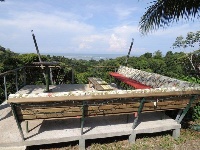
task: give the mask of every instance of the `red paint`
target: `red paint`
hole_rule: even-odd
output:
[[[152,87],[143,84],[137,81],[126,77],[121,74],[120,74],[116,72],[110,72],[109,74],[115,78],[133,87],[136,89],[148,89]]]

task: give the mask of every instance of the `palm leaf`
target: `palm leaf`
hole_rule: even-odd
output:
[[[145,13],[141,18],[140,22],[139,23],[140,27],[140,31],[144,34],[148,33],[150,31],[155,30],[161,27],[165,27],[170,25],[170,23],[177,22],[181,19],[189,20],[190,19],[199,18],[200,6],[200,0],[156,0],[158,1],[153,1],[151,6],[147,7],[147,11]]]

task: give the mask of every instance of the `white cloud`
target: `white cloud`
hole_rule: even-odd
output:
[[[105,42],[106,38],[105,35],[97,34],[91,34],[91,35],[78,37],[80,38],[75,40],[81,41],[80,42],[79,47],[81,49],[86,49],[84,48],[90,49],[94,49],[96,44],[100,42],[101,43]]]
[[[137,7],[129,7],[125,6],[127,7],[120,5],[121,6],[117,5],[114,10],[115,10],[116,14],[117,14],[119,19],[122,20],[127,18],[131,15],[132,17],[133,15],[132,16],[133,12],[137,11]]]
[[[14,18],[6,19],[0,19],[1,26],[9,26],[21,29],[41,28],[44,29],[44,28],[49,30],[54,29],[56,29],[56,31],[65,31],[82,32],[86,32],[89,30],[93,30],[93,27],[87,24],[80,22],[79,21],[72,18],[65,18],[61,16],[53,14],[46,14],[38,12],[25,12],[23,13],[19,13],[17,14],[15,13],[16,16]],[[66,14],[67,16],[67,13]]]
[[[134,34],[138,34],[138,30],[137,27],[133,26],[130,26],[125,25],[117,27],[113,29],[111,30],[113,30],[110,36],[110,41],[109,39],[110,48],[109,46],[110,51],[116,51],[123,52],[128,50],[126,49],[130,46],[130,42],[133,37]]]
[[[118,37],[114,34],[112,34],[109,41],[110,47],[111,50],[114,51],[122,51],[127,45],[127,43],[125,39]]]
[[[50,52],[71,53],[75,52],[78,53],[82,52],[103,53],[127,53],[130,46],[131,40],[133,37],[135,40],[133,47],[134,52],[138,54],[149,51],[162,50],[168,50],[177,36],[186,34],[187,32],[192,31],[199,30],[199,21],[195,24],[182,24],[170,27],[165,30],[159,30],[145,37],[141,37],[135,21],[137,21],[142,8],[137,6],[138,2],[128,1],[123,1],[123,5],[120,0],[103,1],[85,1],[77,2],[72,0],[64,1],[48,1],[44,0],[40,1],[39,0],[31,1],[20,1],[10,0],[3,3],[0,7],[2,13],[0,19],[1,28],[0,29],[0,37],[1,45],[17,52],[21,52],[30,51],[35,52],[35,48],[33,42],[30,31],[33,29],[41,52]]]

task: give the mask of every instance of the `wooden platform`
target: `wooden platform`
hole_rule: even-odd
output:
[[[45,111],[45,115],[49,115],[49,113],[53,111],[52,115],[57,115],[60,113],[62,117],[57,116],[55,120],[43,120],[37,117],[29,123],[29,133],[25,133],[25,122],[22,122],[22,131],[20,125],[20,130],[23,134],[26,141],[22,141],[18,138],[20,137],[19,132],[11,138],[7,136],[9,131],[12,137],[13,131],[11,129],[16,129],[16,125],[13,120],[13,117],[9,111],[6,115],[2,117],[5,121],[2,125],[0,121],[0,126],[4,127],[2,137],[6,136],[5,140],[9,140],[15,137],[14,141],[2,143],[2,145],[7,146],[16,144],[17,145],[37,145],[54,143],[74,141],[78,140],[81,149],[85,149],[85,141],[89,139],[103,138],[126,135],[130,135],[129,138],[130,142],[135,141],[136,134],[159,132],[169,130],[174,130],[173,135],[176,139],[180,134],[180,129],[181,125],[178,123],[185,114],[181,115],[180,119],[176,121],[167,117],[163,120],[161,120],[162,112],[149,112],[152,111],[162,111],[170,109],[185,108],[191,97],[189,108],[196,100],[195,97],[190,95],[195,93],[199,94],[199,91],[175,91],[165,92],[157,91],[146,93],[145,94],[139,90],[134,93],[125,93],[128,91],[120,90],[116,90],[110,91],[115,94],[100,95],[96,95],[96,93],[102,93],[105,91],[97,91],[88,85],[64,85],[50,86],[51,93],[43,93],[45,86],[31,86],[27,85],[11,98],[7,101],[13,106],[14,104],[23,106],[26,105],[29,109],[29,103],[34,105],[34,109],[30,112],[38,111],[34,114]],[[82,112],[82,116],[80,120],[80,115],[73,116],[74,118],[62,116],[64,111],[57,112],[58,108],[55,106],[59,105],[59,110],[64,109],[60,107],[60,103],[68,105],[68,101],[77,107],[75,103],[81,103],[81,109],[79,109],[80,113]],[[45,109],[47,104],[52,103],[54,108],[48,108],[48,114],[46,114],[46,110],[40,110],[45,102]],[[135,113],[140,114],[141,111],[146,113],[139,115],[139,123],[137,117],[134,118]],[[94,112],[95,114],[89,115],[90,111]],[[9,123],[12,123],[12,128],[9,128]],[[6,107],[10,112],[10,107],[6,106]],[[179,96],[185,94],[184,98]],[[126,102],[122,103],[122,98]],[[55,118],[47,116],[49,117],[47,119]],[[147,92],[151,90],[143,90]],[[122,92],[122,94],[118,94],[118,92]],[[167,99],[169,95],[171,99]],[[40,107],[36,109],[36,105]],[[88,103],[85,105],[85,100]],[[190,96],[185,99],[187,95]],[[107,90],[105,93],[109,93]],[[167,102],[164,102],[166,98]],[[62,94],[64,93],[68,96]],[[146,102],[144,102],[146,98]]]
[[[26,138],[25,142],[21,140],[19,132],[13,116],[12,115],[11,110],[8,104],[4,104],[0,106],[0,139],[0,149],[4,147],[23,146],[39,145],[56,143],[65,142],[75,141],[79,141],[80,149],[84,149],[85,144],[85,140],[102,138],[119,136],[126,135],[130,135],[133,131],[132,127],[134,118],[134,115],[129,115],[127,123],[127,115],[112,116],[102,117],[86,118],[85,123],[84,130],[84,134],[80,136],[80,119],[72,119],[50,120],[35,120],[30,122],[29,125],[30,129],[29,133],[25,133],[25,124],[23,121],[22,124],[23,130]],[[164,120],[160,120],[162,114],[158,112],[151,113],[145,113],[140,115],[138,125],[135,130],[137,134],[142,133],[147,133],[160,132],[168,130],[180,129],[181,125],[176,122],[168,117],[167,116]]]

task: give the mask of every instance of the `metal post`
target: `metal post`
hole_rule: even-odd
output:
[[[15,80],[16,90],[18,93],[18,74],[16,70],[15,72]]]
[[[50,78],[51,84],[54,84],[53,81],[52,68],[50,68]]]
[[[83,129],[85,117],[85,102],[83,101],[82,111],[81,124],[81,135],[83,135]]]
[[[72,66],[72,84],[74,84],[74,68]]]
[[[127,57],[125,61],[125,66],[129,65],[128,64],[128,58],[129,60],[131,50],[133,45],[134,39],[132,37],[132,41],[130,46],[129,51],[127,55]]]
[[[26,84],[26,73],[25,68],[24,66],[23,73],[23,83],[25,87]]]
[[[7,92],[6,79],[6,74],[4,77],[4,87],[5,91],[4,89],[5,94],[5,98],[7,101],[8,97]]]
[[[44,92],[49,92],[49,72],[50,74],[49,67],[47,66],[45,66],[45,73],[46,87],[46,91]]]
[[[143,97],[140,103],[140,105],[138,109],[137,116],[134,120],[133,124],[132,129],[135,129],[139,116],[143,108],[145,100]]]
[[[178,118],[177,122],[180,123],[188,111],[191,106],[191,105],[195,99],[196,97],[197,96],[193,95],[190,100],[188,104],[184,110],[183,111],[180,117]]]
[[[24,135],[23,134],[21,125],[20,125],[18,117],[16,112],[15,105],[16,104],[11,103],[10,106],[11,104],[11,108],[16,122],[21,136],[21,137],[24,142]]]
[[[177,120],[179,119],[181,114],[183,111],[184,110],[180,109],[176,117],[175,121],[179,121]]]
[[[28,121],[25,121],[26,125],[26,133],[30,132],[29,131],[28,126]]]

